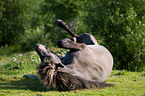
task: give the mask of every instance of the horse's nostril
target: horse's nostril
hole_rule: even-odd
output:
[[[62,48],[62,41],[60,40],[58,41],[57,42],[57,46],[60,48]]]

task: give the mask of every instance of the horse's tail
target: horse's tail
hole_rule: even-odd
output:
[[[47,65],[48,64],[42,63],[44,64],[40,64],[40,66],[38,68],[38,74],[40,79],[46,87],[46,88],[51,89],[55,89],[61,91],[75,90],[80,89],[89,89],[100,88],[109,86],[114,85],[110,83],[100,82],[95,82],[86,80],[76,76],[74,76],[66,72],[59,71],[55,70],[56,69],[52,67]]]

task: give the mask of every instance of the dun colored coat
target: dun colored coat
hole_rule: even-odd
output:
[[[35,49],[38,53],[41,59],[41,63],[38,68],[38,74],[40,79],[48,89],[67,90],[85,89],[86,88],[90,89],[91,88],[98,88],[111,85],[111,84],[105,82],[110,75],[113,65],[113,58],[109,51],[104,47],[98,44],[96,40],[91,34],[85,33],[79,36],[78,36],[71,32],[71,31],[65,23],[61,21],[57,21],[56,23],[61,27],[68,31],[71,35],[73,37],[69,38],[66,38],[57,42],[58,47],[68,49],[70,49],[62,60],[60,60],[59,56],[55,55],[49,48],[39,44],[35,47]]]

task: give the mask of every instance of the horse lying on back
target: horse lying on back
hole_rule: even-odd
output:
[[[35,49],[39,55],[41,60],[41,63],[38,68],[38,74],[41,80],[47,88],[51,89],[64,90],[70,90],[83,89],[88,88],[86,89],[94,88],[98,88],[111,85],[111,84],[105,82],[110,75],[113,65],[113,58],[109,51],[104,47],[98,44],[96,40],[91,34],[85,33],[79,36],[78,36],[71,32],[71,31],[65,23],[61,21],[56,21],[60,28],[61,27],[68,31],[72,36],[72,38],[66,38],[57,42],[58,47],[68,49],[70,49],[62,60],[59,59],[59,56],[55,55],[49,48],[39,44],[35,47]]]

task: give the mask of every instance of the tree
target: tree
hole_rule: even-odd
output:
[[[125,69],[137,71],[141,70],[144,65],[145,59],[145,34],[144,29],[145,31],[145,1],[141,0],[127,0],[123,1],[119,0],[102,0],[104,1],[99,0],[97,1],[89,1],[88,6],[89,6],[88,15],[85,20],[85,21],[89,28],[92,33],[92,34],[96,35],[103,40],[102,44],[108,48],[111,52],[113,54],[114,60],[114,68],[117,69]]]
[[[36,8],[37,9],[40,7],[38,6],[40,1],[36,0],[4,0],[0,1],[1,6],[0,9],[1,10],[0,13],[0,46],[9,45],[17,44],[18,39],[22,36],[20,35],[24,35],[26,29],[27,29],[31,26],[29,25],[34,25],[31,22],[32,18],[34,18],[33,15],[34,17],[37,12]]]
[[[74,0],[76,1],[72,0],[44,0],[44,2],[41,8],[42,8],[42,9],[41,13],[44,31],[44,35],[47,35],[47,40],[51,40],[51,42],[56,42],[58,40],[68,36],[70,36],[65,32],[59,28],[54,28],[54,24],[55,20],[60,19],[64,21],[69,25],[71,24],[69,23],[75,22],[75,20],[79,15],[80,10],[81,12],[82,6],[82,0],[81,1],[79,0]]]

